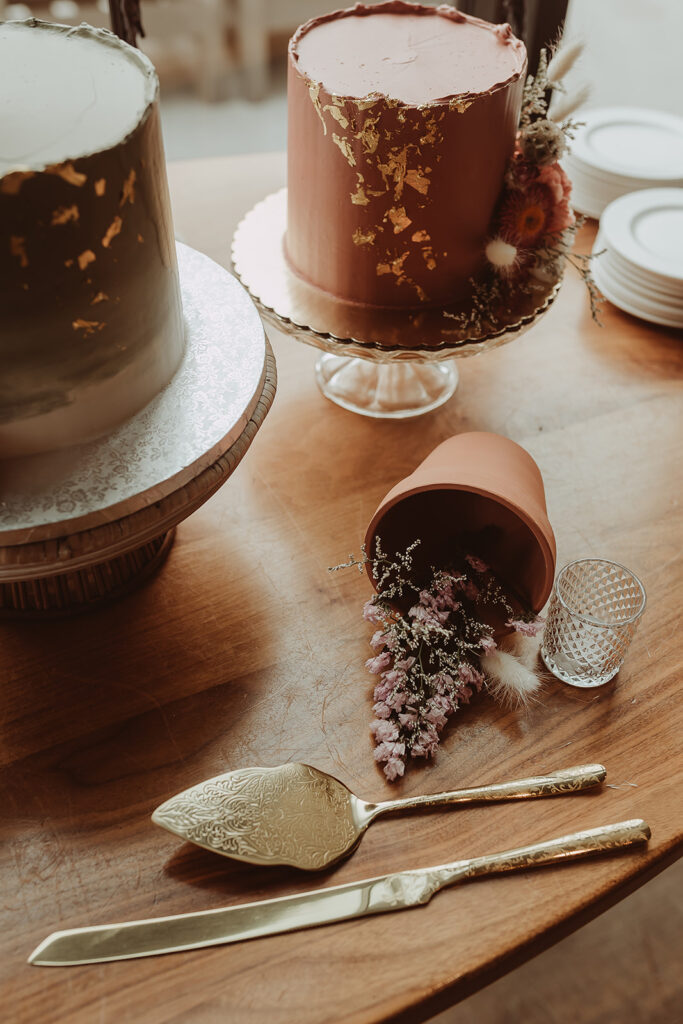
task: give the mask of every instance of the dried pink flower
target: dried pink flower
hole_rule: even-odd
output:
[[[522,635],[529,637],[535,637],[542,630],[545,620],[538,615],[534,620],[528,621],[516,619],[511,619],[506,622],[506,626],[512,629]]]
[[[373,705],[373,710],[377,718],[388,719],[391,717],[391,708],[387,704],[382,701],[379,701]]]
[[[394,668],[399,671],[408,672],[412,667],[415,663],[416,660],[414,656],[409,656],[409,657],[399,660],[394,663]]]
[[[405,770],[405,762],[399,757],[393,757],[388,760],[384,766],[383,771],[388,781],[393,781],[398,777],[403,777]]]
[[[373,623],[379,623],[383,621],[383,614],[380,608],[374,604],[372,600],[368,600],[363,607],[363,620]]]
[[[377,743],[397,740],[399,733],[398,726],[394,723],[390,722],[385,719],[376,719],[371,724],[370,729]]]
[[[368,671],[374,674],[379,674],[392,663],[392,657],[389,651],[385,651],[375,657],[367,660],[365,664]]]
[[[386,635],[382,630],[377,630],[373,635],[370,641],[370,646],[375,650],[381,650],[385,647],[386,641],[385,639]]]
[[[491,653],[497,649],[497,644],[493,637],[489,635],[484,635],[480,640],[479,646],[485,655]]]

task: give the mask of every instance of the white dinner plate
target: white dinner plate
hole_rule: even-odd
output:
[[[605,297],[614,305],[626,312],[639,318],[661,325],[677,329],[683,329],[683,310],[679,315],[663,312],[659,306],[639,300],[612,277],[607,268],[602,268],[597,260],[593,268],[593,276],[596,284]]]
[[[609,107],[580,112],[583,124],[572,141],[572,155],[579,161],[591,167],[620,177],[644,179],[654,183],[683,179],[683,118],[673,115],[643,108],[621,107]]]
[[[663,284],[673,283],[678,288],[683,280],[683,189],[670,188],[666,189],[652,189],[630,193],[617,199],[606,208],[601,219],[601,232],[608,247],[613,249],[634,266],[661,279]]]

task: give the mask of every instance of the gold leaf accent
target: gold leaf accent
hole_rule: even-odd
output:
[[[14,195],[18,194],[24,181],[35,176],[35,172],[31,171],[16,171],[8,174],[0,179],[0,191],[4,194]]]
[[[367,244],[371,244],[374,242],[376,235],[375,231],[371,229],[365,233],[361,228],[357,228],[354,232],[352,237],[354,244],[358,246]]]
[[[64,266],[68,268],[69,268],[74,265],[74,260],[72,259],[68,259],[64,261]]]
[[[100,197],[104,195],[106,190],[106,178],[101,178],[94,182],[94,188],[96,195]]]
[[[97,304],[103,301],[108,301],[109,297],[105,292],[99,291],[91,301],[91,305]]]
[[[339,108],[339,106],[335,106],[328,104],[323,107],[323,110],[329,111],[332,116],[340,125],[344,129],[348,128],[349,123],[348,119]]]
[[[137,235],[137,239],[138,243],[143,243],[144,241],[142,234],[138,233]]]
[[[122,219],[120,216],[116,216],[107,230],[102,239],[102,243],[103,247],[108,248],[110,245],[113,238],[120,233],[122,225]]]
[[[107,325],[103,322],[86,320],[81,318],[72,321],[72,328],[75,330],[82,330],[85,338],[93,334],[97,331],[100,331]]]
[[[449,100],[449,110],[453,111],[454,110],[460,113],[464,113],[472,104],[473,100],[465,100],[454,97]]]
[[[362,205],[360,206],[368,205],[370,201],[365,192],[364,183],[364,178],[362,174],[356,171],[358,181],[357,182],[357,188],[355,193],[351,193],[351,202],[355,205]]]
[[[384,164],[378,161],[377,167],[381,174],[387,189],[391,187],[390,182],[393,182],[394,190],[394,201],[399,199],[403,190],[404,181],[406,177],[407,145],[401,150],[391,150],[387,160]]]
[[[424,173],[421,169],[409,169],[405,175],[405,183],[422,194],[427,194],[431,181]]]
[[[29,262],[26,251],[26,241],[25,237],[12,235],[10,238],[10,242],[9,246],[11,254],[19,259],[19,264],[21,268],[25,268],[29,266]]]
[[[73,205],[69,207],[60,207],[53,211],[51,223],[53,226],[66,224],[70,221],[78,221],[79,217],[79,211],[77,205]]]
[[[389,210],[387,215],[394,227],[394,233],[397,234],[405,230],[413,222],[407,215],[404,207],[394,207]]]
[[[320,84],[309,80],[308,85],[309,95],[323,126],[324,134],[327,135],[327,126],[324,117],[319,97],[321,86]]]
[[[411,237],[411,240],[415,242],[427,242],[431,240],[430,236],[426,230],[421,229],[414,232]]]
[[[135,200],[135,190],[136,172],[132,168],[123,185],[121,198],[118,206],[122,207],[127,201],[133,204]]]
[[[356,161],[352,148],[346,137],[341,137],[334,133],[332,135],[333,141],[338,147],[347,160],[350,166],[356,166]]]
[[[360,110],[365,110],[370,109],[379,101],[379,96],[370,96],[362,99],[358,99],[353,101],[355,106]]]
[[[71,161],[63,164],[57,164],[51,165],[45,168],[45,172],[60,177],[69,184],[79,187],[83,185],[87,179],[87,175],[83,173],[76,171]]]
[[[362,127],[354,137],[361,142],[364,148],[364,152],[368,154],[374,153],[377,149],[380,137],[375,127],[380,118],[380,113],[373,117],[369,117],[365,119]]]
[[[83,270],[92,262],[94,262],[96,259],[95,253],[91,250],[87,249],[80,254],[77,258],[78,264],[80,269]]]
[[[437,264],[434,255],[433,250],[431,246],[427,246],[422,249],[423,258],[428,270],[432,270],[436,268]]]

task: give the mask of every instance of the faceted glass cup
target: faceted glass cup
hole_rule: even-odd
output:
[[[589,688],[603,685],[614,677],[621,666],[646,604],[645,589],[636,575],[619,563],[593,558],[586,558],[571,562],[559,571],[553,590],[541,646],[541,656],[548,669],[561,680],[576,687]]]

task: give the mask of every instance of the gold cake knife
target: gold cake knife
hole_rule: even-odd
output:
[[[302,929],[425,904],[443,887],[480,876],[564,861],[591,854],[607,852],[647,841],[651,831],[644,821],[636,819],[578,832],[529,846],[434,867],[407,871],[279,898],[225,908],[167,917],[53,932],[29,956],[29,963],[41,966],[69,966],[126,959],[201,948]]]

